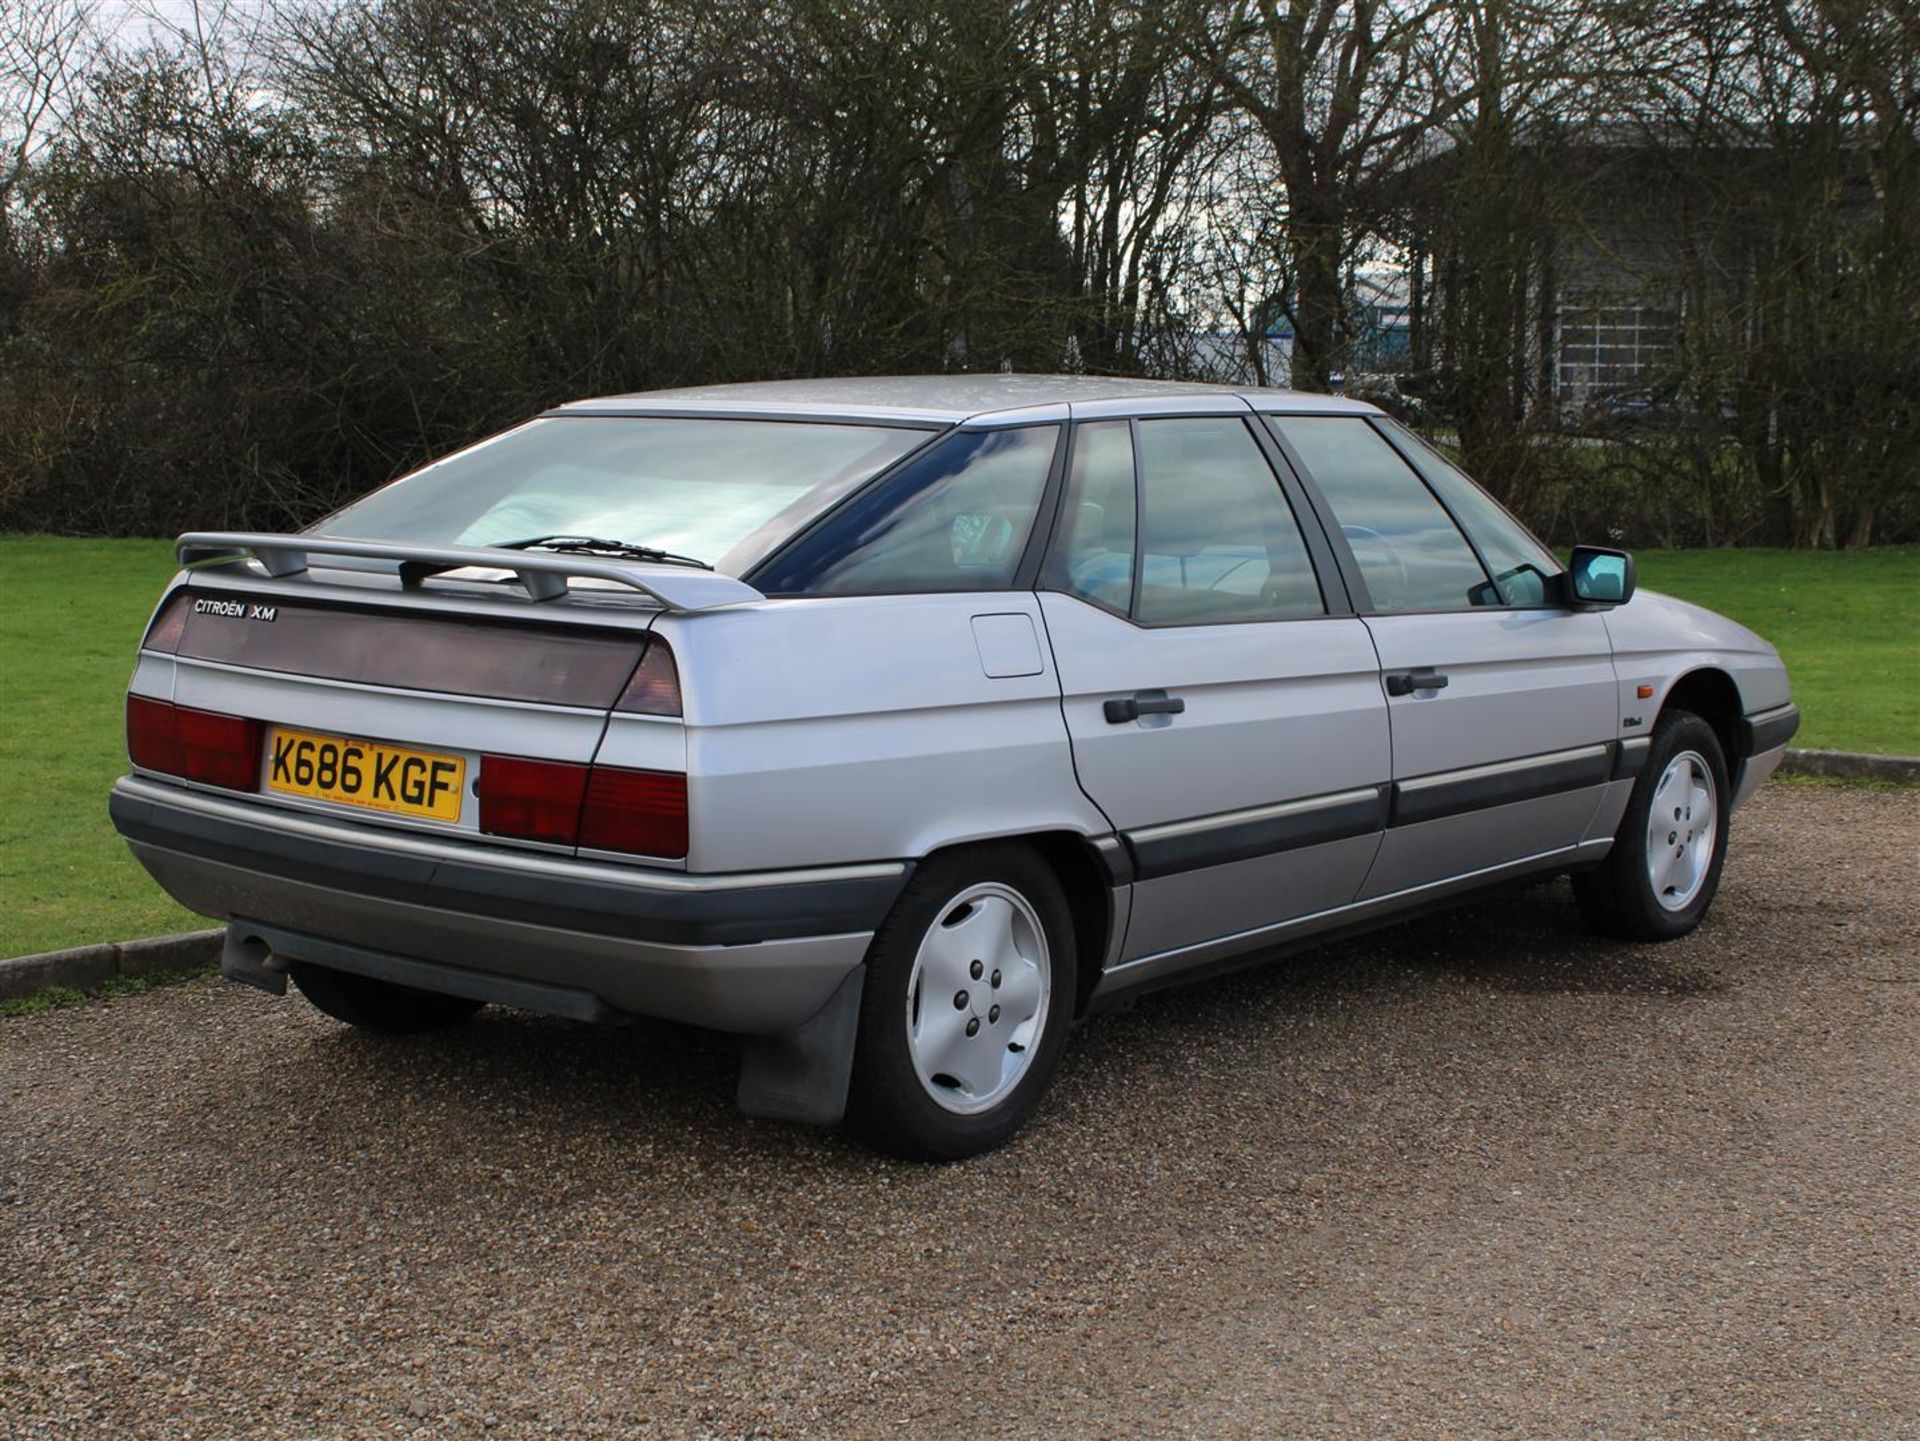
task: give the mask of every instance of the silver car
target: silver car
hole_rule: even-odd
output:
[[[1368,404],[1281,391],[1069,377],[990,375],[775,383],[666,391],[570,404],[399,479],[298,534],[192,533],[142,644],[127,703],[131,772],[112,791],[112,818],[144,866],[182,904],[228,923],[224,973],[378,1031],[423,1031],[496,1003],[586,1020],[655,1016],[746,1036],[738,1102],[751,1115],[854,1124],[880,1147],[917,1158],[960,1158],[1004,1142],[1039,1102],[1073,1021],[1132,997],[1533,874],[1570,871],[1582,916],[1609,935],[1652,941],[1690,932],[1713,901],[1734,809],[1774,769],[1799,720],[1777,652],[1716,614],[1637,588],[1628,555],[1580,547],[1566,566],[1445,459]]]

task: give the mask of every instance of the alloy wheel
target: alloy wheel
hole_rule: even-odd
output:
[[[931,1098],[942,1108],[957,1114],[977,1114],[1003,1101],[1027,1072],[1050,1005],[1051,971],[1046,932],[1032,904],[1017,891],[996,881],[970,885],[946,903],[921,940],[907,987],[906,1010],[908,1049],[916,1075]]]
[[[1673,756],[1651,796],[1646,839],[1646,868],[1653,894],[1662,908],[1675,912],[1686,909],[1700,893],[1710,871],[1717,840],[1717,800],[1712,772],[1705,758],[1690,749]]]

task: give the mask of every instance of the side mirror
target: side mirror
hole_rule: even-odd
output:
[[[1636,587],[1636,570],[1632,556],[1626,552],[1594,547],[1576,546],[1572,551],[1565,579],[1570,601],[1575,607],[1620,605],[1631,599]]]

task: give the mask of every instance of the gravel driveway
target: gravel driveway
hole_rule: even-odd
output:
[[[414,1041],[360,1037],[310,1009],[208,980],[0,1025],[0,1436],[635,1435],[1920,1436],[1920,793],[1773,785],[1739,819],[1727,883],[1709,925],[1686,942],[1638,950],[1586,938],[1562,882],[1143,1003],[1075,1034],[1050,1102],[1011,1149],[954,1169],[886,1163],[829,1134],[747,1122],[731,1111],[734,1050],[725,1040],[665,1027],[600,1030],[492,1010],[459,1032]]]

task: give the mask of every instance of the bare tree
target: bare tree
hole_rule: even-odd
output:
[[[1294,334],[1293,383],[1321,387],[1359,355],[1358,281],[1404,267],[1431,410],[1479,474],[1536,521],[1665,538],[1851,544],[1919,535],[1920,69],[1912,4],[1873,0],[953,0],[250,0],[135,5],[115,35],[90,31],[85,0],[11,0],[0,32],[0,525],[151,532],[194,522],[296,523],[412,463],[568,395],[763,376],[1024,366],[1282,381],[1280,332]],[[1595,254],[1623,237],[1653,251],[1677,321],[1655,382],[1689,412],[1634,441],[1575,450],[1556,434],[1554,345]]]
[[[95,42],[84,0],[6,0],[0,7],[0,207],[4,207],[20,182],[51,124],[58,124],[70,99],[76,74],[83,66]]]
[[[1594,79],[1620,58],[1595,7],[1577,0],[1455,0],[1451,8],[1460,43],[1432,57],[1442,66],[1430,89],[1464,98],[1456,113],[1439,124],[1420,163],[1409,166],[1404,193],[1413,224],[1406,240],[1422,282],[1428,267],[1443,278],[1423,337],[1437,374],[1433,396],[1453,419],[1466,464],[1518,508],[1528,508],[1540,453],[1528,430],[1551,427],[1556,419],[1551,344],[1559,286],[1556,265],[1559,233],[1576,222],[1563,165],[1565,146],[1595,122]]]
[[[1282,236],[1294,290],[1281,300],[1294,325],[1293,384],[1323,390],[1344,362],[1347,310],[1346,283],[1357,248],[1380,228],[1390,207],[1385,192],[1395,175],[1470,98],[1467,92],[1434,90],[1430,78],[1444,69],[1429,57],[1458,43],[1451,7],[1444,3],[1391,3],[1387,0],[1232,0],[1207,28],[1202,50],[1225,95],[1251,119],[1269,155],[1286,205]]]

